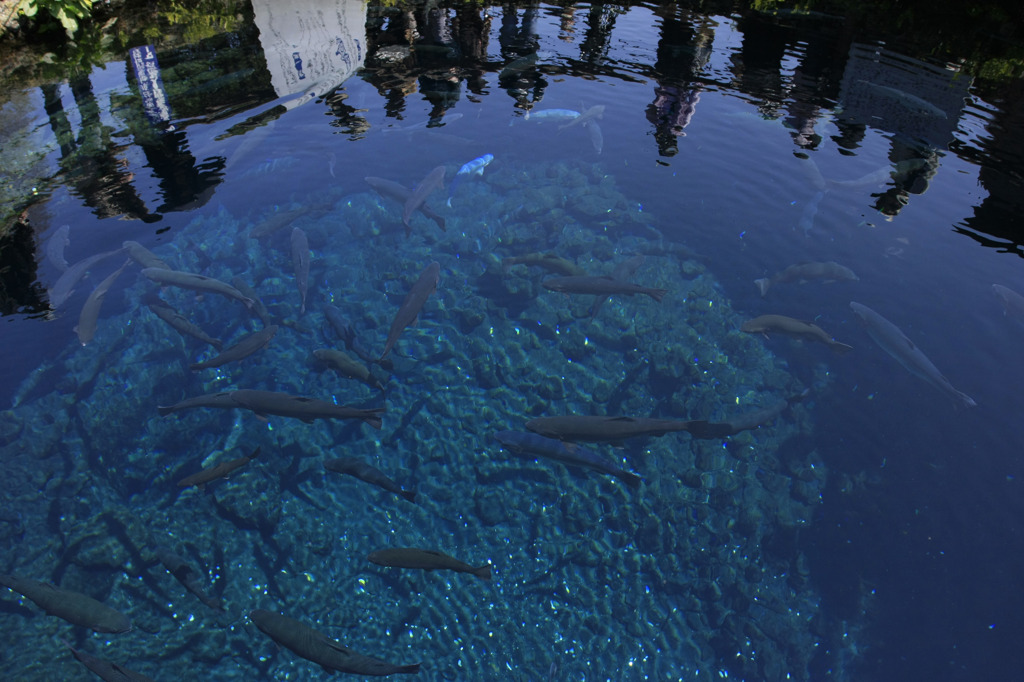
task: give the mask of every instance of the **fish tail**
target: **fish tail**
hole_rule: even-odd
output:
[[[415,500],[417,492],[414,490],[400,490],[400,495],[408,501],[415,504]]]
[[[758,288],[761,296],[764,297],[767,293],[771,283],[768,278],[755,279],[755,284]]]
[[[158,406],[157,409],[160,416],[165,416],[174,412],[173,406]]]
[[[854,349],[852,346],[837,341],[833,341],[829,343],[829,347],[834,351],[841,354],[844,354]]]
[[[373,411],[368,411],[368,413],[362,417],[363,421],[372,427],[378,430],[382,428],[382,419],[378,413],[383,410],[378,409]]]
[[[420,667],[420,662],[415,664],[410,664],[401,666],[397,669],[396,673],[401,674],[418,674]]]
[[[485,564],[485,565],[472,569],[472,574],[480,578],[487,580],[491,580],[491,564]]]
[[[661,302],[663,298],[669,291],[666,289],[654,288],[656,289],[648,289],[643,292],[646,293],[657,301]]]
[[[624,471],[618,476],[625,484],[634,489],[638,487],[643,479],[638,475]]]

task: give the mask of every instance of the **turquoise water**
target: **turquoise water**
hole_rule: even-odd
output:
[[[147,99],[128,57],[78,80],[19,93],[24,136],[39,156],[41,200],[27,210],[37,261],[2,331],[7,362],[0,453],[6,471],[0,571],[86,593],[132,618],[130,632],[98,635],[49,615],[13,591],[0,595],[6,642],[0,662],[6,680],[91,679],[60,642],[159,679],[321,679],[324,670],[275,644],[246,617],[257,608],[286,614],[361,652],[398,664],[420,663],[424,680],[996,679],[1015,666],[1009,643],[1020,626],[1017,390],[1021,321],[1002,311],[993,283],[1024,293],[1021,268],[1005,226],[984,216],[1013,194],[987,189],[985,163],[1000,110],[950,65],[920,62],[866,39],[835,50],[842,23],[584,6],[507,10],[494,6],[402,12],[357,6],[301,24],[257,6],[243,28],[193,46],[157,49],[166,108]],[[683,431],[581,445],[644,480],[636,489],[605,473],[507,452],[491,436],[539,417],[601,415],[711,422],[722,428],[706,439]],[[158,285],[130,263],[105,296],[94,336],[83,345],[73,330],[92,290],[128,258],[120,252],[94,265],[64,303],[53,303],[61,266],[48,246],[66,223],[68,264],[137,240],[172,269],[248,284],[269,311],[265,322],[232,297]],[[276,391],[364,409],[383,408],[381,429],[357,420],[303,420],[238,409],[156,410],[187,398],[242,389]],[[976,408],[914,376],[862,327],[850,301],[867,305],[897,326]],[[154,294],[226,347],[271,323],[280,327],[264,349],[216,369],[189,370],[218,351],[160,321],[143,301]],[[366,555],[390,547],[433,548],[474,566],[491,565],[492,576],[375,566]],[[611,296],[594,314],[591,294],[562,294],[542,285],[569,269],[667,293]],[[769,313],[813,323],[854,350],[841,354],[814,340],[742,332],[743,322]],[[439,264],[438,283],[384,362],[375,362],[409,291],[432,261]],[[376,193],[364,177],[391,179],[410,192],[440,165],[445,179],[405,227],[402,202]],[[415,503],[322,466],[343,455],[373,465],[416,495]],[[322,347],[347,351],[385,385],[382,392],[324,367],[311,354]],[[223,612],[205,605],[162,567],[157,547],[185,557],[201,590],[223,602]],[[260,448],[259,457],[203,490],[178,487],[179,479]],[[292,246],[296,228],[309,240],[308,294],[301,299]],[[841,264],[853,277],[778,274],[808,262]],[[349,320],[354,338],[346,345],[325,315],[331,305]],[[557,256],[560,266],[512,262],[532,253]],[[206,72],[196,65],[210,53],[234,56]],[[459,174],[460,167],[492,153],[481,174]],[[642,255],[632,277],[616,269]],[[763,297],[754,280],[775,278]]]

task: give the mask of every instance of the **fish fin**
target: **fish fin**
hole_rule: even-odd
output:
[[[764,297],[767,293],[771,284],[769,278],[762,278],[760,279],[756,279],[754,283],[758,288],[761,296]]]
[[[761,332],[762,336],[767,340],[770,340],[770,338],[769,334],[767,330],[765,330]]]

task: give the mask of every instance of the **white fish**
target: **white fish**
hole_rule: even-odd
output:
[[[447,206],[451,207],[451,201],[454,195],[456,188],[463,178],[472,175],[482,175],[484,170],[494,159],[493,155],[488,153],[469,161],[460,168],[452,182],[449,189],[449,196],[447,202]]]
[[[70,244],[68,236],[70,226],[66,224],[58,228],[48,240],[46,244],[45,251],[47,258],[53,265],[63,272],[68,269],[68,264],[64,255],[64,250],[66,246]]]
[[[851,302],[850,307],[858,315],[872,339],[887,353],[895,359],[911,373],[927,382],[967,407],[976,406],[976,402],[966,394],[955,389],[951,383],[899,328],[881,315],[867,307],[856,302]]]

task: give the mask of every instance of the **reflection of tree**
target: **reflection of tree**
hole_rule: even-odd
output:
[[[131,184],[133,177],[125,159],[118,156],[126,146],[113,144],[110,138],[111,129],[101,123],[99,106],[92,91],[92,86],[88,76],[82,75],[70,79],[70,87],[81,117],[80,131],[76,139],[65,114],[58,86],[42,86],[44,106],[61,152],[60,166],[69,186],[101,218],[125,216],[150,222],[158,221],[161,217],[150,212]]]

